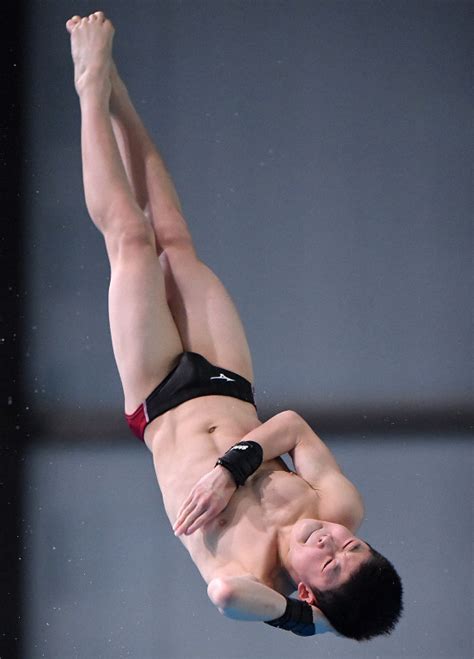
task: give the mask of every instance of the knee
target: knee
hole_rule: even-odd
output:
[[[122,223],[112,230],[103,232],[108,252],[111,258],[137,251],[145,249],[153,249],[156,253],[156,238],[152,227],[148,222],[144,216],[143,219],[132,221]]]
[[[199,260],[194,247],[192,241],[177,240],[164,248],[159,256],[163,269],[165,273],[174,273],[178,271],[183,271],[190,267],[194,266]]]
[[[192,239],[188,226],[182,214],[177,211],[169,211],[168,213],[164,213],[158,218],[154,217],[152,218],[155,231],[160,247],[165,251],[177,249],[188,249],[194,250]]]

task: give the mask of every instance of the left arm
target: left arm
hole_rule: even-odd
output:
[[[208,586],[208,596],[221,613],[230,618],[239,620],[258,621],[272,620],[281,616],[285,610],[286,604],[285,597],[276,591],[263,584],[251,576],[244,576],[222,577],[212,579]]]
[[[251,575],[216,578],[208,584],[208,596],[224,616],[238,620],[270,622],[282,617],[287,608],[287,598],[278,592],[260,582]],[[294,633],[306,636],[323,633],[329,631],[334,631],[330,624],[320,610],[299,600],[295,600],[307,609],[311,622],[298,626]]]

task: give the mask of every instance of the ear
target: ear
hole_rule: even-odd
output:
[[[314,594],[304,582],[300,582],[298,585],[298,595],[299,599],[311,605],[317,606],[317,602],[316,598]]]

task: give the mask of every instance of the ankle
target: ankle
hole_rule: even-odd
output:
[[[106,70],[102,67],[90,67],[78,77],[75,80],[75,88],[80,98],[93,96],[107,101],[108,102],[110,98],[112,85]]]
[[[110,94],[110,89],[108,90],[106,86],[102,85],[101,86],[97,85],[87,84],[77,90],[81,109],[85,106],[89,108],[96,107],[101,109],[108,113],[109,112]]]

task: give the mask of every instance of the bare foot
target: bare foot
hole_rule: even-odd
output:
[[[76,90],[79,95],[91,84],[98,83],[110,96],[111,86],[110,78],[112,57],[111,56],[114,31],[112,23],[104,16],[103,12],[96,12],[82,19],[76,15],[66,22],[66,27],[71,36],[71,50],[75,68],[74,76]]]

